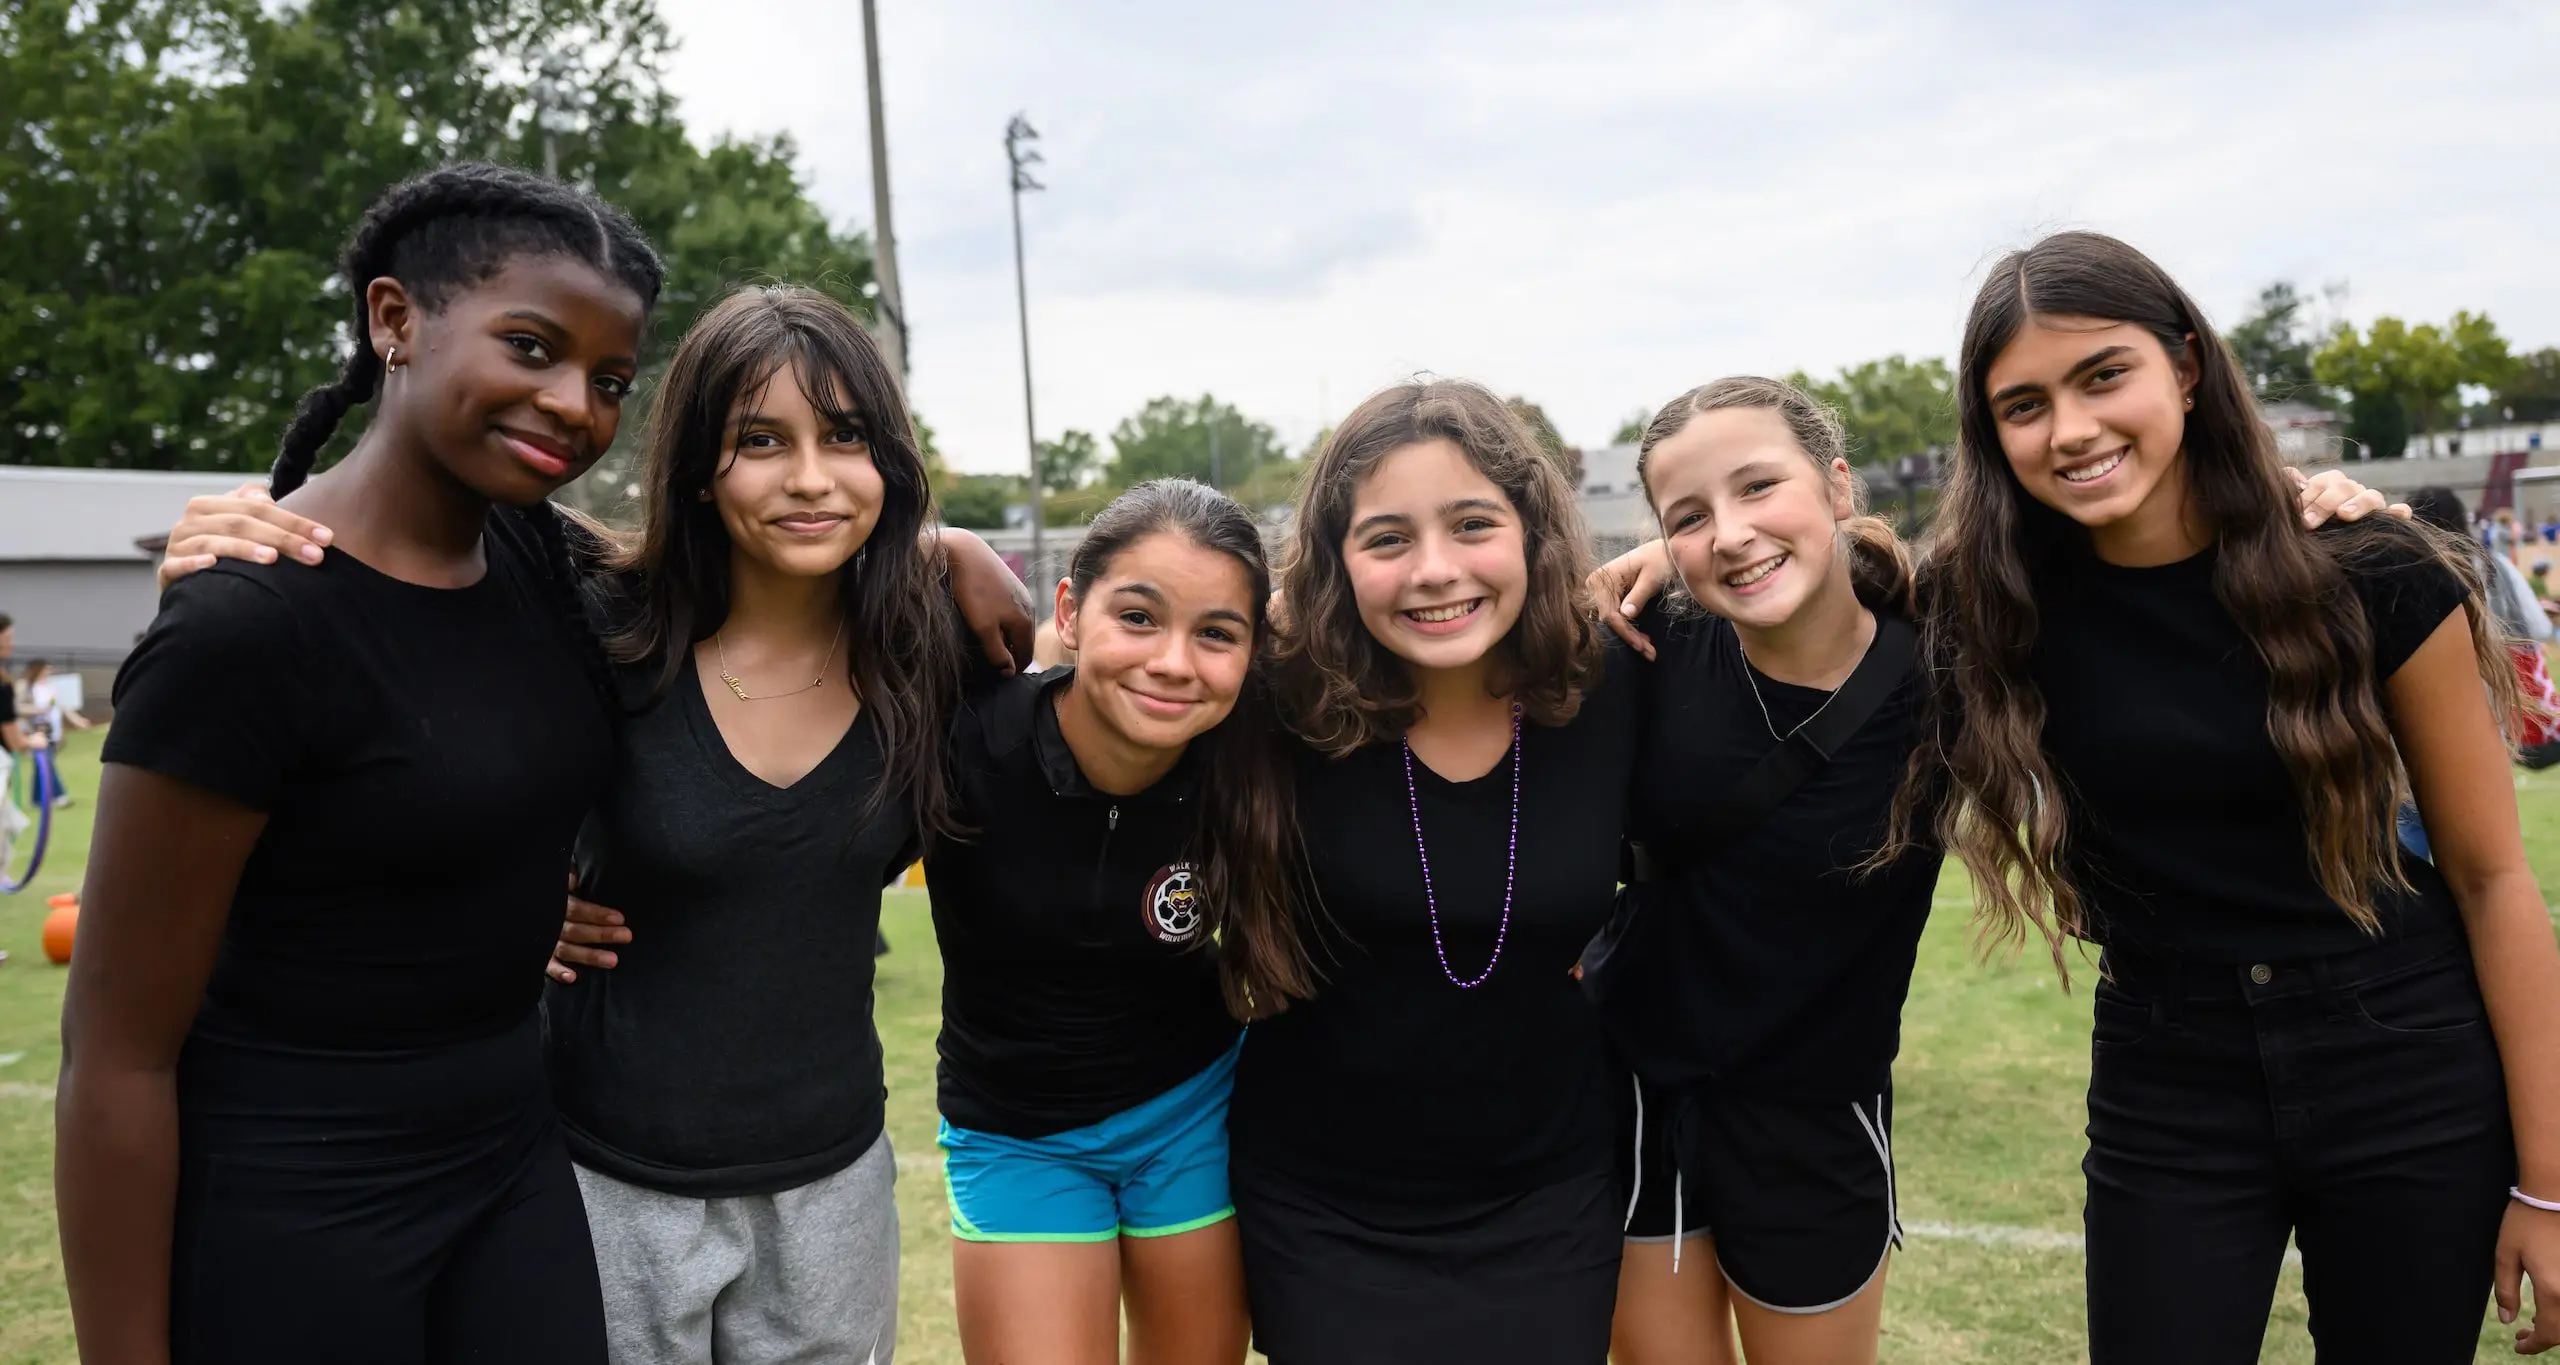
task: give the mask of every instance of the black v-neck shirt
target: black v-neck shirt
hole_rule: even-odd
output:
[[[625,698],[640,711],[624,720],[615,782],[588,819],[577,846],[581,896],[623,912],[634,937],[612,970],[583,970],[572,985],[551,984],[546,999],[550,1072],[573,1158],[604,1175],[668,1193],[713,1197],[780,1192],[837,1172],[861,1156],[883,1132],[884,1076],[872,1002],[882,884],[911,857],[913,824],[906,802],[893,796],[867,819],[861,810],[885,769],[867,709],[818,765],[786,789],[752,775],[728,750],[689,660],[663,698],[649,705],[647,678],[624,671]]]
[[[1335,761],[1302,750],[1296,788],[1319,932],[1313,951],[1322,980],[1314,997],[1248,1029],[1230,1114],[1237,1156],[1338,1192],[1410,1202],[1507,1194],[1605,1169],[1614,1158],[1612,1092],[1600,1018],[1569,972],[1613,908],[1619,848],[1643,712],[1631,655],[1612,643],[1606,676],[1565,726],[1523,725],[1520,744],[1482,777],[1449,781],[1416,759],[1409,798],[1401,743],[1374,744]],[[1503,926],[1515,769],[1519,778],[1518,845],[1509,925]],[[1416,805],[1429,855],[1430,895],[1415,837]]]
[[[2039,579],[2033,673],[2048,707],[2043,736],[2068,805],[2071,871],[2093,914],[2089,938],[2232,964],[2343,952],[2372,942],[2320,887],[2313,871],[2298,791],[2268,733],[2269,681],[2258,651],[2212,591],[2217,549],[2164,566],[2131,568],[2108,564],[2073,546]],[[2341,565],[2364,610],[2374,641],[2373,680],[2378,690],[2465,601],[2465,589],[2413,530],[2383,538]],[[2446,883],[2431,863],[2402,856],[2414,892],[2381,892],[2378,907],[2386,935],[2448,929],[2458,913]]]

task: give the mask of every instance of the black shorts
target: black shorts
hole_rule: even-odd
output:
[[[1677,1257],[1679,1240],[1712,1233],[1720,1270],[1736,1292],[1772,1311],[1807,1314],[1828,1311],[1856,1297],[1880,1273],[1888,1250],[1901,1244],[1891,1151],[1890,1088],[1869,1101],[1827,1102],[1772,1099],[1697,1088],[1678,1099],[1630,1078],[1624,1132],[1631,1137],[1626,1242],[1664,1244],[1663,1253]],[[1675,1162],[1674,1141],[1686,1148]]]

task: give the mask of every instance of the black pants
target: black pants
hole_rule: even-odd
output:
[[[2224,966],[2110,950],[2095,995],[2096,1020],[2085,1169],[2088,1297],[2092,1365],[2242,1365],[2258,1357],[2289,1232],[2300,1249],[2314,1343],[2322,1365],[2468,1363],[2484,1313],[2514,1159],[2502,1074],[2466,947],[2455,935],[2305,960]]]
[[[466,1361],[497,1365],[605,1365],[602,1299],[583,1206],[543,1081],[539,1031],[532,1020],[503,1036],[450,1046],[387,1052],[326,1051],[194,1036],[180,1069],[181,1169],[172,1282],[172,1358],[176,1365],[276,1365],[281,1362],[429,1365]]]

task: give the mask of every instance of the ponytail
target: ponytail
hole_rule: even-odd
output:
[[[1849,519],[1841,528],[1847,540],[1853,587],[1860,603],[1872,610],[1910,617],[1915,609],[1914,593],[1915,569],[1909,549],[1888,520],[1863,512]]]

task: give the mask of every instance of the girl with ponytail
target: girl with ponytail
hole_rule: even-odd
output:
[[[603,1362],[603,1309],[577,1188],[545,1087],[536,1004],[571,839],[611,768],[605,660],[582,618],[552,492],[589,467],[613,440],[661,273],[656,255],[624,215],[588,194],[519,171],[451,165],[392,188],[365,214],[341,266],[356,347],[339,378],[306,397],[284,437],[273,484],[292,511],[335,527],[334,550],[318,568],[229,563],[180,583],[119,675],[84,901],[86,929],[65,1002],[56,1171],[65,1265],[83,1358],[98,1363],[309,1360]],[[370,401],[373,418],[344,461],[314,478],[313,459],[349,409]]]
[[[1887,1261],[1901,1237],[1892,1154],[1892,1082],[1901,1013],[1943,855],[1932,839],[1893,842],[1893,803],[1927,722],[1929,675],[1916,667],[1914,565],[1889,525],[1867,514],[1837,416],[1799,388],[1766,378],[1733,377],[1706,384],[1669,402],[1644,431],[1638,468],[1664,537],[1595,574],[1593,586],[1617,626],[1655,661],[1629,828],[1634,854],[1615,939],[1586,973],[1632,1075],[1625,1103],[1633,1171],[1612,1356],[1626,1365],[1720,1365],[1733,1360],[1735,1334],[1752,1365],[1875,1360]],[[1666,569],[1686,590],[1681,601],[1628,622]],[[2380,502],[2349,484],[2318,495],[2356,517]],[[1770,764],[1809,742],[1790,781],[1772,783]]]
[[[1076,664],[976,689],[953,735],[961,818],[972,832],[937,845],[925,859],[945,968],[939,1087],[961,1339],[969,1361],[1117,1362],[1124,1313],[1132,1361],[1240,1365],[1247,1343],[1245,1292],[1228,1182],[1226,1114],[1242,1020],[1275,1015],[1313,985],[1291,907],[1294,835],[1288,774],[1257,660],[1267,640],[1270,579],[1257,529],[1243,507],[1202,484],[1162,479],[1132,487],[1096,516],[1055,593],[1060,637]]]

